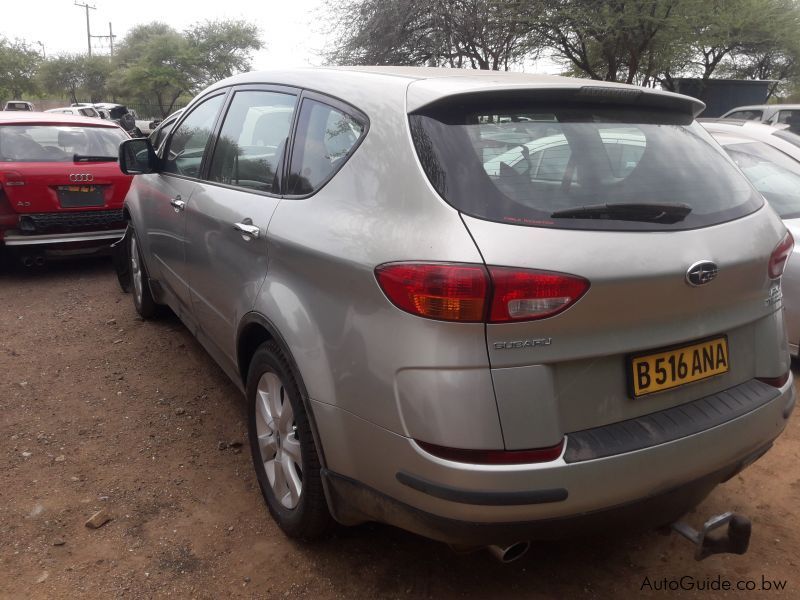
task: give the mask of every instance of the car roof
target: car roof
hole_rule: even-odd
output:
[[[35,112],[31,111],[25,112],[10,112],[2,111],[0,114],[0,125],[17,124],[69,125],[81,125],[105,127],[118,127],[115,123],[111,123],[91,117],[78,116],[61,113]]]
[[[366,92],[385,97],[389,94],[403,95],[407,111],[411,112],[445,97],[492,91],[509,91],[529,89],[585,91],[584,97],[628,99],[629,103],[668,106],[695,115],[704,109],[705,105],[695,98],[660,90],[611,82],[538,74],[450,68],[386,66],[352,66],[348,67],[318,67],[250,72],[233,76],[212,86],[209,91],[230,85],[264,83],[289,85],[324,92],[348,101],[356,88],[362,96]]]
[[[774,135],[777,132],[782,130],[757,122],[751,122],[751,125],[741,126],[724,123],[725,119],[713,122],[700,122],[722,146],[737,143],[743,143],[760,142],[772,146],[790,156],[796,160],[800,161],[800,148],[792,143]]]

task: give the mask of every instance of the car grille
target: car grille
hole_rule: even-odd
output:
[[[20,230],[24,233],[30,234],[54,231],[62,231],[107,229],[124,227],[125,223],[122,209],[93,211],[69,213],[45,213],[20,215]]]

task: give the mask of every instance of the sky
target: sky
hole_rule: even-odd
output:
[[[284,67],[317,66],[323,62],[319,52],[325,48],[326,33],[321,15],[325,0],[229,0],[205,2],[138,0],[75,0],[81,3],[95,6],[97,10],[89,10],[91,33],[95,35],[108,35],[108,25],[110,21],[118,43],[134,25],[160,20],[180,31],[197,22],[227,18],[244,19],[260,28],[266,48],[253,55],[253,69]],[[42,42],[47,56],[63,53],[82,53],[87,51],[86,24],[86,11],[71,0],[30,0],[21,2],[8,1],[3,9],[4,16],[0,22],[0,35],[10,39],[21,38],[40,48],[38,42]],[[93,47],[97,53],[108,54],[108,41],[93,39]]]
[[[321,53],[325,50],[329,31],[325,18],[325,0],[228,0],[217,1],[97,0],[8,0],[3,8],[3,17],[0,21],[0,37],[24,39],[38,49],[42,43],[47,56],[63,53],[82,53],[87,51],[86,10],[75,5],[74,1],[96,7],[89,14],[92,35],[108,35],[108,25],[110,21],[118,43],[134,25],[160,20],[180,31],[197,22],[229,18],[246,20],[259,26],[266,47],[253,55],[252,66],[254,70],[287,67],[318,66],[323,64]],[[522,70],[554,73],[560,70],[551,62],[546,60],[524,66]],[[93,39],[93,51],[99,54],[108,54],[108,40]]]

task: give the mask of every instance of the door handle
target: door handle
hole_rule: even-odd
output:
[[[174,198],[170,200],[170,204],[174,207],[175,212],[180,212],[184,210],[186,205],[186,202],[182,200],[180,194]]]
[[[260,234],[260,230],[258,226],[253,225],[249,223],[238,222],[233,224],[233,228],[244,236],[253,239],[257,239]]]

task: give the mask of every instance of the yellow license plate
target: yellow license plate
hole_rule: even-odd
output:
[[[689,345],[659,352],[631,357],[630,368],[633,395],[637,397],[652,393],[666,390],[712,377],[729,371],[729,358],[727,338],[723,336]]]

